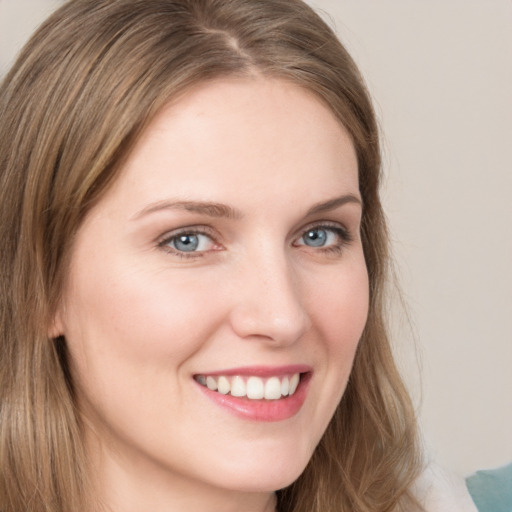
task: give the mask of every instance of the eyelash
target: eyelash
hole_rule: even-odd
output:
[[[184,228],[166,237],[162,240],[158,242],[158,247],[175,256],[185,259],[194,259],[202,257],[210,251],[192,251],[188,253],[184,251],[179,251],[169,246],[180,237],[184,235],[199,236],[205,236],[211,239],[213,244],[217,243],[214,236],[213,230],[206,227],[193,227],[191,228]],[[337,224],[322,223],[320,224],[313,224],[305,228],[298,240],[303,239],[307,233],[316,230],[324,230],[335,234],[339,241],[339,243],[325,247],[312,248],[317,252],[328,254],[340,254],[344,248],[353,241],[353,236],[347,229]],[[306,244],[298,244],[294,242],[293,247],[307,247]]]
[[[332,255],[340,254],[346,246],[353,242],[353,237],[349,230],[338,224],[323,223],[319,224],[314,224],[307,226],[302,233],[299,239],[302,239],[309,232],[317,230],[324,230],[335,234],[339,241],[338,243],[324,247],[317,247],[316,251],[326,254],[334,254]],[[305,244],[298,244],[301,246],[305,246]]]
[[[185,228],[173,233],[169,236],[165,236],[165,238],[158,243],[158,247],[161,248],[167,252],[180,258],[187,259],[195,259],[204,256],[207,251],[192,251],[189,253],[177,250],[171,247],[170,244],[181,236],[185,235],[198,236],[205,236],[211,239],[214,244],[216,243],[215,237],[213,232],[214,231],[205,226],[201,226],[197,227]]]

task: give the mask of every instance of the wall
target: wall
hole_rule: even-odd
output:
[[[310,0],[311,4],[323,11],[361,67],[373,94],[384,135],[386,183],[384,193],[400,276],[415,336],[407,329],[396,329],[397,351],[419,406],[425,441],[434,457],[447,466],[465,475],[478,468],[496,466],[512,460],[512,29],[512,2],[508,0],[432,0],[425,2],[406,0]],[[32,30],[59,2],[55,0],[0,0],[0,75],[5,72],[14,54]],[[414,336],[420,353],[422,393],[419,389],[418,365],[412,348]],[[399,311],[393,318],[401,323]]]

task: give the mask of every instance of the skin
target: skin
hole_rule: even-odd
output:
[[[302,473],[342,396],[368,312],[368,279],[359,233],[361,210],[356,156],[350,137],[328,108],[309,92],[283,81],[256,77],[223,79],[198,86],[159,113],[136,146],[116,182],[85,219],[76,236],[62,300],[56,316],[53,335],[63,334],[67,340],[71,370],[76,386],[79,407],[86,423],[86,442],[98,488],[96,493],[108,508],[117,512],[156,511],[273,511],[275,504],[274,491],[291,483]],[[303,408],[291,418],[272,422],[253,421],[236,416],[207,398],[193,376],[233,367],[309,364],[312,374]],[[236,213],[227,217],[162,205],[175,201],[214,202],[229,206]],[[181,228],[204,231],[198,250],[183,257],[172,238]],[[303,233],[327,224],[325,246],[311,246]],[[347,194],[352,199],[333,208],[307,214],[313,206]],[[346,241],[335,229],[350,233]]]

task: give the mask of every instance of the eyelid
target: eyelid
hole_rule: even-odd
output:
[[[316,251],[328,251],[334,249],[340,249],[346,245],[350,244],[354,239],[352,232],[345,226],[339,222],[327,221],[316,221],[307,225],[302,228],[294,239],[293,245],[304,247],[302,246],[309,247],[305,244],[298,244],[297,241],[304,237],[307,232],[314,229],[325,229],[334,232],[340,239],[340,243],[335,245],[323,246],[319,246],[318,248],[310,247]]]
[[[343,235],[347,237],[351,237],[351,232],[346,226],[339,222],[333,221],[324,221],[320,220],[320,221],[311,222],[300,229],[297,234],[296,238],[302,237],[305,233],[313,229],[327,229],[343,233]]]
[[[189,252],[181,251],[172,248],[170,244],[174,238],[175,239],[181,235],[187,234],[194,235],[203,235],[209,237],[214,245],[221,245],[218,241],[218,235],[216,231],[209,226],[205,225],[194,225],[190,226],[185,226],[167,232],[156,240],[157,246],[167,252],[184,258],[195,258],[203,256],[206,253],[210,252],[210,250],[202,251],[193,251]]]

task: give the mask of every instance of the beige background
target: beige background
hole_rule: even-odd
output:
[[[479,468],[497,466],[512,459],[512,0],[310,0],[311,4],[324,11],[362,69],[374,97],[384,133],[386,181],[384,195],[390,219],[399,273],[414,332],[400,327],[400,314],[396,314],[398,353],[418,403],[425,440],[430,451],[440,463],[465,475]],[[0,0],[0,75],[4,74],[15,54],[37,24],[60,2],[53,0]],[[419,393],[418,366],[412,349],[414,336],[420,352],[422,389]]]

